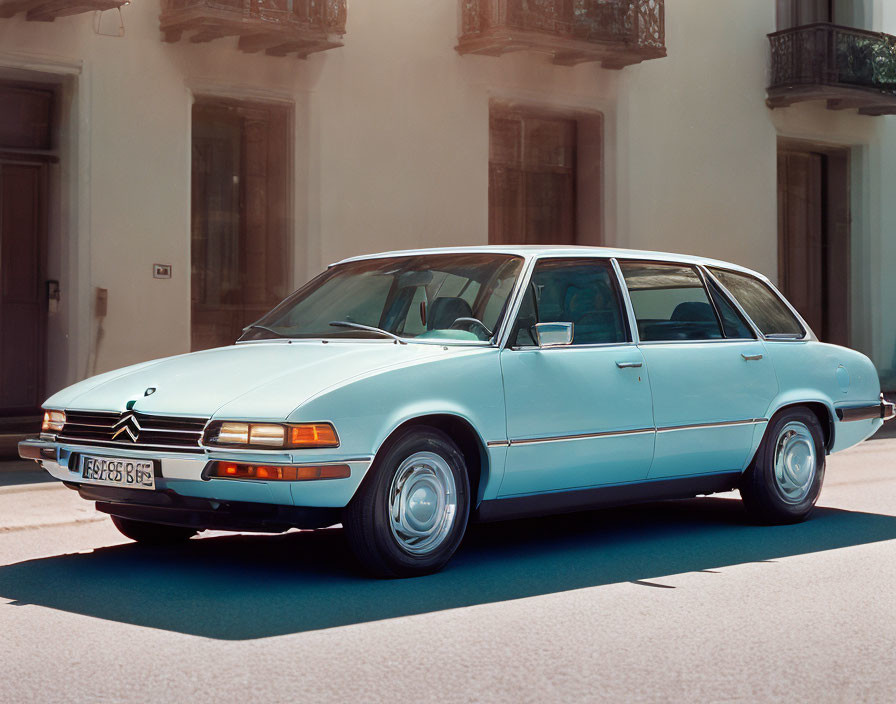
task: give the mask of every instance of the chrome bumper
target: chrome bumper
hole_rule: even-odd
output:
[[[896,415],[896,404],[888,402],[884,399],[883,394],[881,394],[881,413],[880,417],[885,421],[893,419]]]
[[[853,407],[837,408],[836,413],[839,420],[846,422],[873,419],[880,419],[887,421],[896,417],[896,405],[885,400],[882,393],[879,404],[875,404]]]

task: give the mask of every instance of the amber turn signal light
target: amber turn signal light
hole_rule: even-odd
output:
[[[350,477],[351,471],[349,466],[344,464],[313,466],[280,466],[256,465],[228,462],[215,462],[211,469],[210,476],[220,478],[269,480],[280,481],[305,481],[346,478]]]
[[[337,447],[339,443],[335,430],[332,425],[323,423],[309,423],[305,424],[288,426],[289,434],[289,446],[297,448],[300,447]]]

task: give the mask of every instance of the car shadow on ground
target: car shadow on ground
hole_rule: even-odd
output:
[[[822,508],[806,524],[770,527],[749,525],[739,500],[710,498],[664,503],[473,527],[460,551],[442,573],[421,578],[385,581],[369,579],[357,572],[340,529],[294,532],[281,535],[230,535],[199,538],[177,547],[151,548],[128,544],[98,549],[90,553],[53,556],[0,567],[0,595],[18,604],[33,604],[104,619],[218,639],[239,640],[275,636],[622,582],[646,582],[667,575],[710,569],[896,539],[896,517]]]

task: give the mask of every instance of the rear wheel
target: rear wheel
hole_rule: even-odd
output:
[[[196,535],[197,531],[191,528],[167,525],[134,520],[113,515],[111,519],[116,528],[125,536],[141,544],[154,545],[165,545],[174,544],[185,541]]]
[[[753,461],[742,479],[740,490],[745,505],[752,517],[760,522],[770,524],[793,523],[805,520],[813,509],[821,491],[825,469],[825,452],[822,430],[816,415],[804,407],[794,407],[780,412],[772,418]]]
[[[408,577],[432,573],[442,568],[455,552],[464,535],[469,514],[469,482],[466,465],[458,446],[444,433],[433,428],[415,427],[408,429],[395,438],[382,450],[358,492],[344,512],[343,523],[348,541],[355,555],[368,571],[379,577]]]

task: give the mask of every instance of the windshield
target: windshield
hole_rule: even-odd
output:
[[[375,338],[391,336],[444,341],[486,341],[492,338],[504,317],[506,305],[522,265],[521,257],[484,253],[422,255],[362,260],[333,266],[290,297],[246,330],[239,341],[282,338]]]

